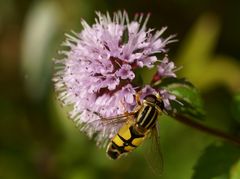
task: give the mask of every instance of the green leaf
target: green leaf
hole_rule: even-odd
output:
[[[135,73],[135,77],[132,83],[137,85],[140,86],[144,84],[144,82],[142,76],[142,70],[141,69],[137,69],[133,72]]]
[[[225,174],[229,175],[230,168],[231,168],[233,164],[237,162],[240,157],[240,148],[237,147],[232,145],[226,144],[221,145],[211,144],[211,145],[207,147],[195,166],[194,169],[193,179],[211,179],[218,176]]]
[[[22,57],[22,72],[25,76],[24,80],[27,93],[33,100],[38,101],[42,99],[48,92],[49,84],[51,80],[51,72],[52,68],[51,65],[52,61],[51,59],[55,53],[54,46],[57,34],[59,30],[61,22],[61,15],[60,17],[61,10],[58,4],[52,1],[40,1],[33,4],[33,5],[26,17],[25,25],[23,30],[22,47],[21,51]]]
[[[232,167],[231,171],[231,175],[230,173],[231,177],[229,178],[234,179],[239,179],[240,177],[240,160]]]
[[[182,40],[182,45],[180,46],[178,54],[176,58],[177,60],[177,66],[183,66],[183,69],[177,72],[188,79],[195,84],[196,84],[199,89],[204,90],[209,90],[209,88],[220,84],[223,84],[229,87],[233,90],[237,89],[240,85],[240,80],[238,80],[240,75],[240,66],[238,60],[232,57],[218,54],[216,56],[214,53],[218,39],[221,28],[221,24],[217,16],[210,14],[204,14],[197,20],[195,24],[187,35],[185,39]]]
[[[233,100],[232,109],[232,114],[235,120],[240,124],[240,93],[236,95],[235,95]]]
[[[172,116],[176,115],[187,116],[188,118],[195,119],[203,119],[204,117],[203,103],[200,95],[197,89],[189,82],[184,79],[174,78],[165,78],[156,86],[163,89],[165,89],[172,94],[176,96],[177,101],[171,101],[172,109],[174,109],[168,113]]]

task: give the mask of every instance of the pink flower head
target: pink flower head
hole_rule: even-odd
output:
[[[165,27],[158,31],[146,27],[148,16],[143,22],[143,15],[137,16],[134,21],[129,21],[126,11],[114,13],[112,19],[108,13],[105,15],[98,12],[95,22],[92,26],[88,25],[83,19],[82,22],[83,30],[79,33],[75,33],[72,35],[68,35],[64,45],[70,49],[63,51],[65,58],[54,61],[60,65],[54,77],[55,87],[59,94],[59,98],[64,104],[73,106],[70,116],[76,123],[82,131],[86,132],[90,137],[94,134],[97,134],[97,143],[102,144],[106,139],[110,139],[119,129],[122,125],[118,124],[111,127],[104,125],[102,117],[106,118],[132,111],[136,104],[135,97],[136,93],[143,89],[143,93],[150,93],[156,91],[149,86],[145,88],[132,83],[135,78],[135,69],[145,67],[152,68],[159,63],[156,54],[166,54],[166,45],[174,41],[172,35],[165,39],[161,36],[166,29]],[[169,62],[164,59],[158,66],[159,73],[164,76],[176,76],[173,71],[173,62]],[[169,107],[168,96],[164,95],[166,98],[164,104]]]
[[[171,60],[170,62],[168,58],[166,55],[159,66],[158,64],[158,74],[160,78],[167,77],[176,77],[176,75],[174,71],[176,67],[175,66],[173,62]]]

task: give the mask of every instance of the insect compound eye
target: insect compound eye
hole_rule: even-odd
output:
[[[165,109],[164,108],[164,104],[162,100],[160,101],[157,100],[156,105],[160,107],[161,110]]]
[[[145,100],[149,102],[154,103],[158,100],[157,99],[155,95],[148,95],[144,97],[144,101]]]

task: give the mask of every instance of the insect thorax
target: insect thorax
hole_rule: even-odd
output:
[[[159,114],[159,113],[155,106],[150,105],[146,104],[143,104],[141,108],[138,113],[138,115],[136,121],[137,126],[143,130],[148,130],[154,127],[156,123],[157,118]]]

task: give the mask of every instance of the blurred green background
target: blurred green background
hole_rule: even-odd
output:
[[[56,98],[51,80],[53,71],[52,58],[56,57],[61,43],[65,39],[64,34],[73,30],[79,32],[81,28],[80,21],[83,17],[91,24],[94,20],[95,15],[94,11],[98,10],[104,12],[125,9],[132,17],[137,12],[152,13],[148,26],[159,29],[163,26],[169,26],[165,36],[176,33],[179,42],[169,45],[170,49],[169,55],[179,66],[184,66],[179,72],[179,76],[188,78],[200,91],[203,97],[207,113],[205,124],[222,130],[240,137],[240,24],[240,0],[215,0],[211,1],[169,0],[80,0],[0,0],[0,115],[0,178],[7,179],[49,178],[80,179],[111,178],[115,179],[130,178],[160,178],[153,175],[144,158],[144,152],[141,148],[124,159],[117,161],[111,161],[106,157],[104,149],[97,149],[95,143],[79,132],[67,117],[66,109],[62,108]],[[168,179],[190,179],[194,172],[194,167],[207,146],[213,143],[218,144],[221,140],[190,128],[168,117],[164,117],[160,122],[161,136],[161,145],[164,161],[164,171],[161,178]],[[226,170],[222,170],[217,178],[227,178],[240,179],[240,162],[233,161]],[[214,162],[205,167],[214,167]],[[228,158],[224,158],[221,162],[227,162]],[[236,153],[240,152],[239,147]],[[208,171],[203,169],[203,173]]]

